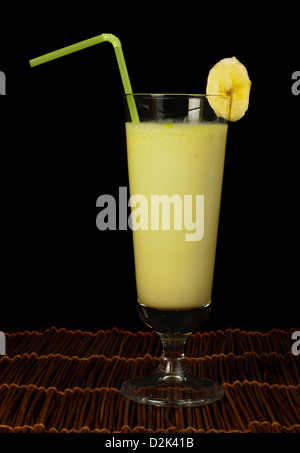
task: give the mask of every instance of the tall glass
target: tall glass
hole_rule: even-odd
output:
[[[135,94],[134,96],[140,122],[136,123],[131,122],[125,95],[126,121],[126,132],[131,212],[130,218],[133,237],[138,309],[142,321],[156,331],[160,336],[163,348],[160,364],[152,375],[130,379],[123,384],[121,390],[125,396],[137,402],[162,406],[196,406],[216,401],[223,396],[223,388],[215,382],[192,375],[187,366],[184,356],[185,342],[192,331],[206,322],[210,312],[216,246],[227,133],[227,122],[216,115],[210,104],[211,96],[201,95],[157,94]],[[224,96],[224,104],[230,108],[230,97]]]

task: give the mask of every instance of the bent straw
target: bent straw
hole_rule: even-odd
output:
[[[30,60],[29,62],[31,67],[33,67],[64,56],[86,48],[106,41],[110,42],[114,48],[121,77],[124,89],[125,95],[132,95],[132,90],[130,81],[124,57],[120,40],[112,34],[101,34],[101,35],[85,40],[38,57]],[[132,122],[139,122],[138,114],[133,96],[127,96],[127,100]]]

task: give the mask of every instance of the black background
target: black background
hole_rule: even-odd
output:
[[[114,327],[137,330],[147,329],[139,320],[135,304],[136,296],[131,231],[99,231],[94,223],[99,209],[94,209],[96,198],[105,193],[118,196],[119,186],[128,186],[123,108],[123,90],[113,49],[108,42],[31,69],[27,60],[105,32],[115,34],[121,41],[134,92],[169,92],[198,93],[205,92],[207,73],[221,58],[235,56],[247,67],[252,83],[249,109],[244,118],[229,126],[211,317],[204,329],[265,329],[299,327],[297,213],[298,209],[299,97],[291,95],[292,73],[300,68],[296,19],[293,11],[272,10],[263,16],[261,11],[242,11],[231,4],[223,9],[191,5],[168,6],[165,12],[160,3],[135,7],[84,2],[85,5],[44,3],[37,7],[19,6],[3,15],[4,26],[1,30],[0,70],[6,73],[7,95],[0,98],[1,137],[0,156],[0,209],[1,243],[0,330],[7,331],[42,329],[52,326],[93,330]]]

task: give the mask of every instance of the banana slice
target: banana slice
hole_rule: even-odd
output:
[[[213,97],[208,97],[211,106],[217,115],[233,122],[238,120],[243,117],[248,108],[251,83],[247,70],[243,64],[242,65],[237,58],[234,57],[230,58],[225,58],[220,61],[210,70],[207,81],[206,94],[210,94],[231,96],[231,104],[230,111],[228,111],[228,103],[222,98]]]

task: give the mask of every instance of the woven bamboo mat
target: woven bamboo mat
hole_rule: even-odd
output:
[[[139,432],[153,433],[186,432],[246,432],[253,433],[268,432],[300,433],[300,357],[292,354],[291,331],[273,330],[267,333],[232,330],[192,334],[187,342],[186,351],[188,364],[193,372],[222,383],[225,393],[222,400],[207,406],[192,408],[160,408],[138,404],[128,400],[120,394],[120,385],[128,378],[149,373],[157,366],[160,353],[160,341],[155,333],[127,332],[116,329],[94,333],[53,328],[41,332],[22,332],[6,334],[6,356],[0,357],[0,432],[98,432],[103,433],[120,432],[124,433]]]

